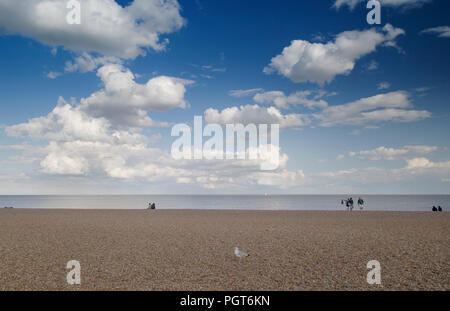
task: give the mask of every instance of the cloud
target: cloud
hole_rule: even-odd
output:
[[[66,49],[77,52],[95,52],[107,56],[113,56],[125,59],[133,59],[140,55],[145,55],[149,48],[158,51],[163,50],[168,43],[167,39],[160,41],[160,35],[171,33],[178,30],[185,25],[185,21],[180,14],[180,6],[176,0],[136,0],[126,7],[122,7],[113,0],[88,0],[82,1],[81,9],[82,13],[80,25],[71,25],[66,22],[66,16],[69,11],[66,7],[66,1],[52,0],[1,0],[0,5],[0,27],[10,34],[17,34],[34,39],[42,43],[53,47],[62,46]]]
[[[307,116],[302,114],[291,114],[283,115],[276,107],[262,107],[258,105],[246,105],[244,106],[227,108],[220,111],[211,107],[204,112],[206,122],[211,123],[224,124],[245,124],[243,125],[252,124],[279,124],[281,129],[296,127],[301,127],[309,124],[309,120]]]
[[[6,180],[9,184],[11,181],[22,180],[27,180],[31,178],[24,173],[20,173],[16,175],[7,174],[9,175],[1,175],[0,173],[0,180]]]
[[[76,57],[73,62],[68,60],[65,65],[64,72],[79,72],[83,73],[92,71],[97,69],[99,66],[109,64],[122,64],[122,62],[119,58],[115,57],[105,57],[103,56],[95,57],[85,52],[84,51],[81,55]]]
[[[413,170],[415,169],[430,168],[436,165],[426,158],[422,158],[424,157],[420,158],[417,158],[411,159],[407,161],[407,169]]]
[[[87,173],[89,168],[88,161],[84,158],[72,153],[68,153],[63,150],[55,143],[51,142],[49,146],[50,152],[40,163],[43,172],[47,174],[70,175],[83,175]]]
[[[86,98],[82,98],[79,104],[73,102],[73,106],[69,104],[60,96],[57,105],[47,116],[32,119],[25,123],[6,127],[7,134],[13,136],[28,135],[35,138],[57,141],[68,141],[75,140],[117,143],[117,139],[143,138],[144,136],[134,133],[143,127],[152,126],[168,126],[167,122],[154,122],[148,115],[149,110],[163,111],[175,108],[185,108],[187,104],[184,98],[186,90],[185,86],[193,81],[164,76],[154,77],[144,84],[136,83],[133,73],[128,69],[118,64],[103,65],[97,72],[97,76],[102,80],[104,88],[95,92]]]
[[[230,90],[228,93],[229,96],[236,97],[244,97],[252,95],[256,93],[263,91],[263,89],[261,88],[253,88],[255,89],[239,90]]]
[[[46,76],[51,79],[55,79],[63,73],[57,72],[52,71],[50,72],[46,75]]]
[[[434,34],[438,35],[438,37],[446,38],[450,38],[450,26],[438,26],[440,27],[429,28],[422,31],[421,34]]]
[[[314,35],[313,35],[312,39],[314,40],[312,41],[321,42],[325,42],[326,40],[326,35],[325,37],[322,33],[318,33]]]
[[[420,88],[416,88],[413,90],[419,93],[423,93],[428,91],[431,90],[431,87],[418,87]]]
[[[382,6],[397,7],[404,7],[408,8],[413,7],[421,7],[423,4],[431,2],[433,0],[379,0]],[[333,8],[339,9],[343,6],[348,6],[350,10],[353,10],[356,6],[357,4],[362,3],[367,3],[367,1],[363,0],[336,0],[334,4],[333,3]]]
[[[297,172],[291,172],[285,169],[288,158],[286,154],[280,152],[279,163],[280,167],[276,170],[269,173],[261,172],[260,163],[271,159],[241,160],[176,160],[166,151],[148,146],[145,142],[120,140],[114,142],[81,140],[72,140],[70,141],[50,141],[48,146],[44,147],[42,152],[32,154],[39,167],[40,173],[53,176],[75,176],[93,179],[106,178],[128,182],[161,184],[162,183],[175,184],[190,184],[194,187],[209,189],[223,189],[227,188],[244,189],[262,185],[269,185],[273,187],[283,188],[290,187],[301,182],[302,176]]]
[[[51,79],[55,79],[65,73],[79,72],[82,73],[90,72],[96,70],[100,66],[110,64],[117,64],[121,65],[123,63],[121,59],[116,57],[94,56],[88,53],[84,52],[79,56],[75,57],[73,61],[67,61],[64,68],[63,72],[57,72],[53,71],[48,73],[46,76]]]
[[[10,136],[19,136],[26,135],[36,139],[42,139],[61,142],[74,141],[83,141],[109,143],[113,144],[120,143],[142,143],[146,141],[145,136],[136,133],[132,133],[125,131],[113,130],[111,123],[104,118],[96,118],[91,116],[78,107],[74,107],[69,104],[61,97],[59,97],[57,106],[46,116],[30,119],[28,122],[10,126],[6,128],[6,133]]]
[[[370,167],[358,169],[354,168],[346,169],[342,170],[316,173],[312,173],[306,176],[306,183],[312,185],[320,185],[323,187],[328,184],[333,184],[336,182],[341,185],[344,178],[348,187],[353,184],[355,188],[360,185],[381,184],[389,184],[401,182],[410,182],[418,179],[423,180],[424,178],[441,181],[450,175],[450,161],[438,162],[433,162],[426,158],[415,158],[406,161],[406,166],[399,168],[389,169],[374,167]]]
[[[108,114],[109,108],[114,111],[116,105],[123,108],[122,114],[133,115],[134,106],[140,109],[163,110],[183,106],[184,100],[177,95],[184,94],[184,81],[175,78],[157,77],[142,85],[137,85],[131,72],[119,64],[102,66],[98,71],[98,75],[104,83],[104,87],[79,103],[74,102],[70,104],[60,97],[55,108],[47,115],[31,119],[27,122],[6,127],[5,131],[10,137],[25,136],[38,140],[49,142],[46,146],[16,145],[0,146],[0,149],[13,153],[21,152],[20,156],[10,157],[9,161],[29,165],[37,171],[32,174],[38,179],[45,175],[57,181],[67,181],[69,176],[82,183],[99,180],[133,182],[137,184],[172,184],[190,185],[199,189],[247,189],[261,185],[284,188],[301,182],[301,175],[297,172],[286,171],[287,155],[280,152],[278,169],[269,174],[262,174],[260,168],[262,162],[272,161],[271,157],[248,160],[176,160],[166,151],[150,146],[161,138],[159,132],[148,137],[142,134],[142,121],[135,124],[128,124],[114,114]],[[288,125],[292,116],[285,116],[273,109],[260,108],[270,112],[271,120],[281,120]],[[98,103],[105,104],[99,109],[94,109]]]
[[[148,140],[150,144],[151,143],[155,143],[160,140],[162,139],[162,135],[160,133],[156,133],[156,134],[151,135]]]
[[[190,77],[192,78],[201,77],[207,79],[213,79],[216,77],[211,74],[212,73],[220,72],[223,73],[227,71],[227,69],[225,68],[217,68],[211,65],[200,65],[191,63],[190,66],[199,70],[199,71],[201,71],[196,74],[190,74]],[[188,72],[183,72],[182,75],[184,75],[189,74]]]
[[[55,79],[59,77],[59,76],[63,74],[61,72],[51,71],[50,72],[46,74],[46,77],[50,79]]]
[[[389,89],[391,87],[390,83],[386,82],[382,82],[380,83],[379,83],[377,88],[379,89],[377,90],[382,90]]]
[[[398,148],[392,148],[381,146],[371,150],[365,150],[357,152],[349,152],[347,156],[354,157],[358,157],[362,159],[367,159],[375,161],[378,160],[393,160],[406,159],[414,157],[421,155],[426,155],[434,152],[440,149],[436,146],[416,145],[412,146],[405,146]],[[341,159],[345,157],[345,155],[340,155],[339,158]]]
[[[197,69],[197,73],[194,74],[187,71],[185,71],[181,72],[180,76],[187,76],[193,79],[201,78],[211,80],[211,79],[215,79],[215,75],[213,73],[219,72],[224,73],[228,69],[224,68],[216,68],[211,65],[200,65],[192,63],[189,64],[192,67]]]
[[[329,83],[338,75],[348,75],[354,68],[356,61],[362,57],[375,51],[378,45],[391,46],[396,46],[395,38],[400,35],[405,34],[405,31],[387,24],[379,31],[373,28],[365,31],[348,31],[338,34],[334,42],[331,41],[325,44],[321,43],[313,43],[303,40],[293,40],[289,46],[283,49],[282,53],[272,58],[271,63],[263,69],[264,73],[269,74],[276,72],[284,76],[297,83],[310,81],[322,85],[327,82]]]
[[[49,141],[48,147],[32,151],[27,148],[28,156],[34,160],[38,161],[42,173],[56,175],[86,175],[93,169],[97,169],[115,160],[118,164],[121,157],[126,154],[127,150],[136,150],[144,148],[147,142],[147,137],[136,132],[114,129],[110,122],[104,118],[96,118],[89,115],[78,106],[74,107],[66,102],[60,96],[57,106],[46,116],[31,119],[26,123],[14,125],[6,128],[6,133],[10,136],[17,136],[26,135],[32,138]]]
[[[381,94],[340,105],[330,106],[322,97],[337,95],[321,90],[308,90],[293,93],[288,96],[281,91],[272,91],[255,94],[253,99],[258,105],[237,106],[224,109],[220,112],[216,109],[211,108],[204,112],[208,122],[224,124],[233,123],[241,123],[245,124],[252,123],[279,123],[281,128],[304,126],[318,122],[320,126],[327,127],[341,125],[364,126],[368,129],[379,128],[375,123],[388,122],[411,122],[429,118],[432,114],[424,109],[420,111],[411,109],[412,105],[409,99],[410,94],[404,91],[399,91]],[[279,109],[288,109],[295,105],[302,105],[310,109],[319,109],[318,113],[296,114],[282,114]],[[270,107],[261,107],[265,104],[274,105]],[[352,133],[359,134],[360,130]]]
[[[108,64],[100,68],[97,73],[104,85],[104,88],[81,100],[80,109],[95,117],[103,117],[118,125],[131,127],[160,126],[167,126],[167,124],[155,123],[148,117],[147,113],[149,110],[164,111],[175,108],[185,108],[187,104],[184,98],[186,90],[185,86],[192,83],[194,81],[164,76],[160,76],[152,78],[145,84],[136,83],[134,74],[128,69],[118,64]]]
[[[379,65],[376,61],[372,60],[367,66],[367,70],[373,71],[374,70],[378,69]]]
[[[397,91],[360,99],[354,102],[341,105],[330,106],[313,116],[319,121],[321,126],[328,127],[338,125],[362,125],[374,123],[390,121],[395,122],[410,122],[424,119],[430,117],[431,113],[427,111],[407,110],[412,106],[409,100],[409,93],[402,91]]]
[[[209,71],[214,72],[226,72],[226,68],[216,68],[211,65],[204,65],[200,67],[202,68],[200,69]]]
[[[259,173],[256,179],[258,185],[269,186],[276,186],[282,188],[289,188],[298,186],[304,182],[305,176],[303,170],[293,171],[283,170],[280,172],[263,172]]]
[[[300,105],[304,106],[310,109],[319,108],[325,108],[329,105],[327,102],[320,98],[326,95],[326,92],[314,91],[307,90],[293,93],[287,96],[281,91],[273,91],[261,93],[256,94],[253,99],[256,103],[261,104],[274,104],[278,108],[283,109],[287,109],[291,107],[291,106]],[[314,98],[310,98],[310,96],[315,94]]]
[[[206,79],[213,79],[214,77],[210,75],[200,74],[200,77],[202,77]]]

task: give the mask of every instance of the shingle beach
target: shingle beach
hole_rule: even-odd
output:
[[[259,211],[153,210],[63,210],[1,209],[0,214],[0,290],[450,290],[450,213],[395,212]],[[81,285],[68,285],[66,279],[69,270],[65,267],[69,260],[78,260],[81,265]],[[365,279],[369,270],[366,266],[372,259],[381,263],[381,285],[369,285]],[[235,246],[251,255],[240,262],[233,252]]]

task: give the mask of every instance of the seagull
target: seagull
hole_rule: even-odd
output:
[[[235,247],[234,249],[234,253],[238,258],[239,256],[239,260],[240,262],[242,258],[247,257],[250,255],[244,252],[239,250],[238,247]]]

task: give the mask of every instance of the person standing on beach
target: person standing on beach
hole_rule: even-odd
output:
[[[352,211],[354,207],[354,202],[352,197],[350,197],[349,201],[350,211]]]
[[[363,210],[364,206],[363,207],[364,203],[364,200],[360,197],[359,196],[358,203],[359,207],[361,211]]]
[[[348,198],[344,200],[341,200],[341,205],[345,204],[344,203],[345,201],[346,210],[349,211],[350,209],[350,198]]]
[[[442,210],[441,206],[438,206],[438,212],[442,212]]]

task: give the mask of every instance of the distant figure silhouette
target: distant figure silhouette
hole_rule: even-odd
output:
[[[364,206],[364,201],[360,196],[358,199],[358,204],[361,211],[363,210]]]
[[[345,200],[345,203],[347,211],[349,210],[350,202],[349,204],[349,199]]]
[[[433,205],[432,210],[433,212],[437,212],[439,210],[434,206]]]
[[[442,210],[441,206],[438,206],[438,211],[441,212],[442,212]]]

